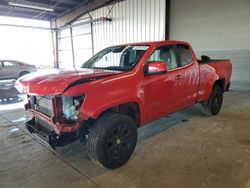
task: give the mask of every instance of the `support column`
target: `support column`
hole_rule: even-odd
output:
[[[71,44],[72,56],[73,64],[73,68],[75,68],[75,60],[74,47],[73,36],[72,27],[70,27],[70,32]]]
[[[58,55],[58,30],[52,28],[56,28],[56,22],[53,24],[52,20],[50,23],[51,29],[52,42],[53,48],[54,62],[54,66],[55,68],[59,68]]]
[[[171,0],[166,0],[166,13],[165,28],[165,40],[169,40],[170,26],[170,10]]]
[[[90,14],[89,12],[88,14],[90,18],[91,24],[90,22],[91,32],[91,36],[92,50],[92,54],[94,57],[94,42],[93,29],[93,19],[91,15]]]

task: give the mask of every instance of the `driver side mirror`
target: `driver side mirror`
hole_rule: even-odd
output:
[[[163,74],[167,72],[168,68],[165,62],[158,61],[156,62],[150,62],[145,65],[145,67],[144,72],[146,76],[159,74]]]

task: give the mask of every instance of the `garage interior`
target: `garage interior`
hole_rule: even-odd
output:
[[[85,145],[79,142],[54,150],[40,139],[28,132],[25,127],[25,123],[29,118],[23,107],[25,101],[9,104],[0,104],[0,187],[135,187],[223,187],[250,188],[250,81],[249,77],[250,65],[250,1],[246,0],[235,1],[231,0],[214,0],[210,1],[202,0],[190,0],[186,1],[176,0],[121,0],[117,1],[109,0],[51,0],[28,0],[16,1],[5,0],[0,2],[0,16],[5,16],[50,21],[50,28],[46,28],[24,25],[4,24],[0,23],[0,27],[30,27],[30,29],[49,30],[53,41],[54,62],[50,66],[57,68],[78,68],[91,57],[104,48],[112,45],[146,41],[177,40],[187,41],[191,43],[198,57],[204,54],[214,59],[230,59],[233,66],[230,92],[225,93],[222,109],[217,116],[209,117],[203,114],[199,105],[194,106],[163,118],[138,129],[139,136],[137,146],[131,159],[121,168],[114,170],[106,170],[92,163],[87,154]],[[26,6],[19,6],[20,2]],[[36,9],[43,6],[43,10]],[[4,95],[2,89],[0,95]]]

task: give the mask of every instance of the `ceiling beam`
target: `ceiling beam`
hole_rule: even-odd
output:
[[[54,11],[52,12],[21,7],[13,6],[12,6],[7,3],[11,0],[2,0],[4,1],[0,1],[0,15],[4,16],[17,17],[34,19],[43,20],[58,20],[58,23],[59,27],[66,25],[69,23],[73,22],[75,20],[80,16],[100,7],[101,7],[115,0],[22,0],[23,2],[27,2],[27,4],[39,4],[48,6],[54,8]],[[15,2],[14,0],[11,1]]]
[[[13,17],[18,18],[16,17],[21,18],[31,19],[34,15],[34,14],[19,12],[13,12],[10,14],[8,14],[8,12],[0,10],[0,15],[2,16]],[[48,15],[45,17],[46,16],[42,17],[41,17],[38,19],[36,20],[41,20],[48,21],[52,19],[54,17],[52,16],[48,16]]]
[[[85,14],[91,11],[106,5],[115,0],[90,0],[92,1],[87,1],[84,5],[84,3],[80,6],[76,8],[74,8],[67,13],[55,19],[57,27],[63,27],[71,23],[84,14]]]
[[[50,20],[61,14],[69,9],[71,9],[76,6],[83,1],[81,0],[26,0],[27,4],[33,4],[31,3],[41,4],[54,7],[54,11],[52,12],[27,8],[14,6],[9,5],[7,0],[3,1],[0,1],[0,15],[4,16],[17,17],[34,19],[45,20]]]

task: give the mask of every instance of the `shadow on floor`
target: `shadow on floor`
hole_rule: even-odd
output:
[[[83,174],[89,176],[87,177],[93,178],[109,172],[98,165],[95,165],[89,158],[86,149],[86,144],[78,142],[73,143],[61,148],[54,150],[47,144],[43,141],[37,137],[32,135],[33,139],[41,144],[45,148],[70,166],[78,171]],[[195,106],[188,108],[177,113],[175,113],[148,124],[138,129],[138,139],[136,151],[139,147],[143,147],[143,142],[173,127],[175,127],[195,117],[205,117],[202,113],[199,105],[195,105]],[[28,118],[25,112],[16,111],[15,113],[8,113],[4,114],[8,120],[17,125],[20,129],[25,130],[24,125],[25,120]]]
[[[188,121],[194,117],[206,117],[202,113],[199,105],[197,105],[163,118],[148,124],[143,127],[138,129],[138,137],[137,148],[141,146],[143,142],[152,137],[179,125],[183,122]],[[51,151],[63,160],[77,169],[84,174],[87,174],[91,178],[99,176],[108,171],[102,169],[99,165],[95,165],[89,158],[87,153],[85,144],[78,142],[76,142],[62,148],[57,148],[56,151]]]

